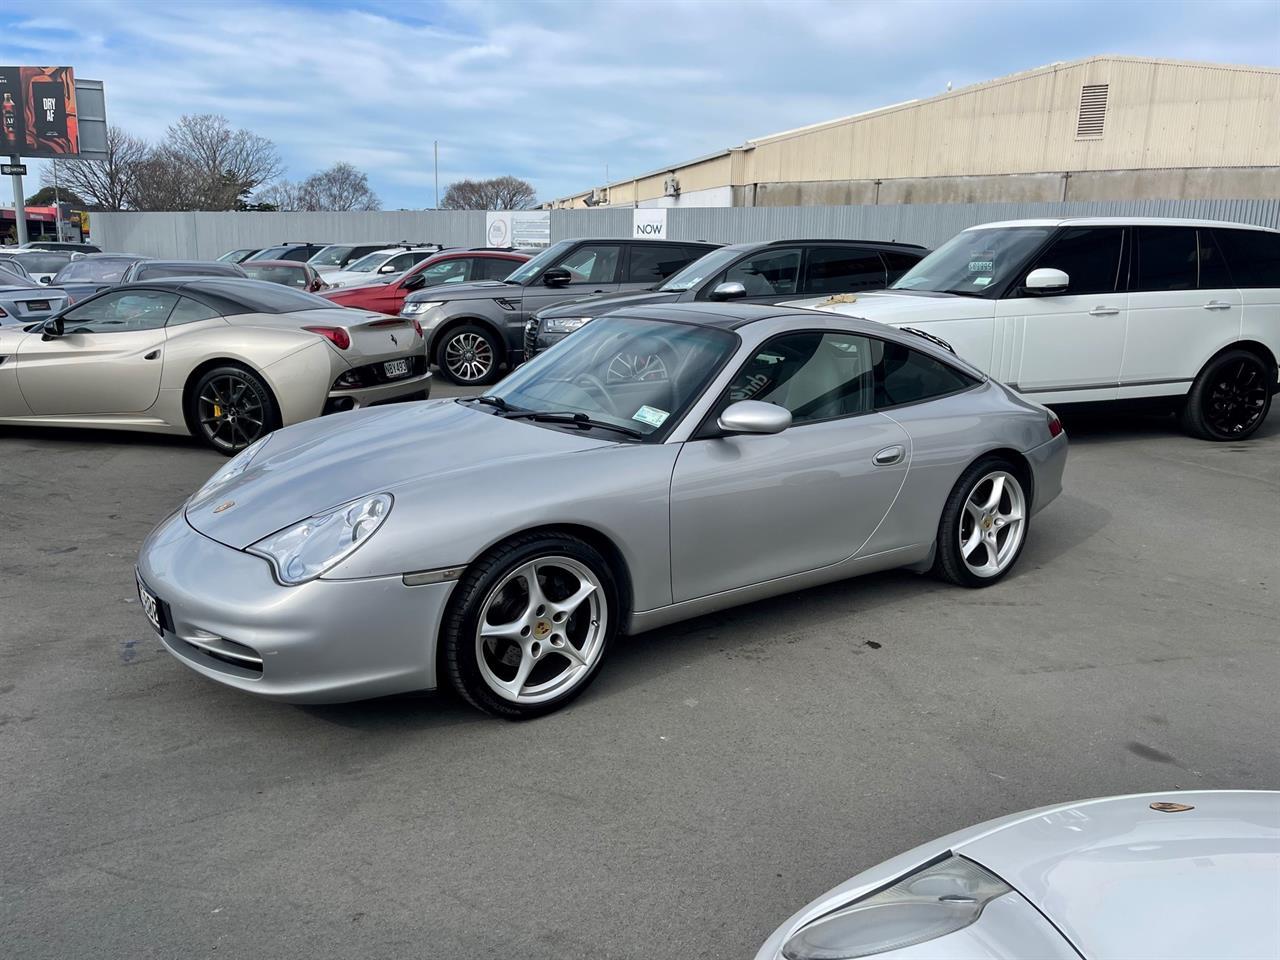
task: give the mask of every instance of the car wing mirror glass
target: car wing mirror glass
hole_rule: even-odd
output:
[[[1028,274],[1023,286],[1028,293],[1035,294],[1047,294],[1060,293],[1066,291],[1069,285],[1069,275],[1063,271],[1052,268],[1037,268]]]
[[[740,282],[732,281],[718,283],[711,293],[709,299],[713,301],[724,301],[746,297],[746,291],[745,286]]]
[[[426,285],[426,278],[422,273],[418,273],[406,278],[403,282],[403,288],[410,290],[416,290]]]
[[[543,275],[542,282],[549,287],[558,287],[568,285],[572,280],[572,276],[569,270],[563,267],[552,267],[545,271]]]
[[[42,340],[47,341],[64,336],[64,320],[59,316],[55,316],[44,323],[42,331]]]
[[[792,413],[784,407],[775,404],[752,400],[745,400],[732,403],[723,411],[718,420],[718,427],[727,434],[778,434],[792,425]]]

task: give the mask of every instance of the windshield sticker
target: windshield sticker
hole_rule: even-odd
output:
[[[972,282],[976,286],[984,286],[989,284],[993,278],[989,276],[979,276],[974,278]]]
[[[969,273],[976,273],[987,274],[994,273],[994,261],[996,256],[994,251],[987,251],[972,253],[968,266]]]
[[[643,404],[633,415],[631,419],[650,425],[656,428],[661,426],[669,416],[669,412]]]

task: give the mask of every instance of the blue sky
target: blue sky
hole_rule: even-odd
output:
[[[440,140],[440,189],[454,178],[516,174],[532,181],[542,200],[600,184],[606,179],[642,173],[769,133],[893,103],[1056,61],[1107,53],[1280,66],[1280,0],[1221,0],[1191,3],[1108,0],[831,2],[827,0],[545,2],[317,2],[209,0],[0,0],[0,64],[73,65],[81,76],[105,80],[111,122],[152,139],[183,112],[218,112],[276,142],[294,180],[343,158],[366,170],[386,208],[432,206],[432,140]]]

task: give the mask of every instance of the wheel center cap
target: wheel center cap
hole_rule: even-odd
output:
[[[993,518],[989,515],[984,517],[982,522],[984,529],[990,530],[993,525]]]
[[[550,622],[544,619],[540,619],[535,624],[533,630],[534,636],[538,639],[545,639],[551,632],[551,626]]]

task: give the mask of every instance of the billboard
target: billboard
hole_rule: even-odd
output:
[[[541,249],[550,245],[550,211],[515,211],[487,211],[486,218],[486,243],[492,247],[512,247],[532,249]]]
[[[73,157],[79,155],[79,130],[74,73],[71,67],[0,66],[0,154],[34,157]]]

